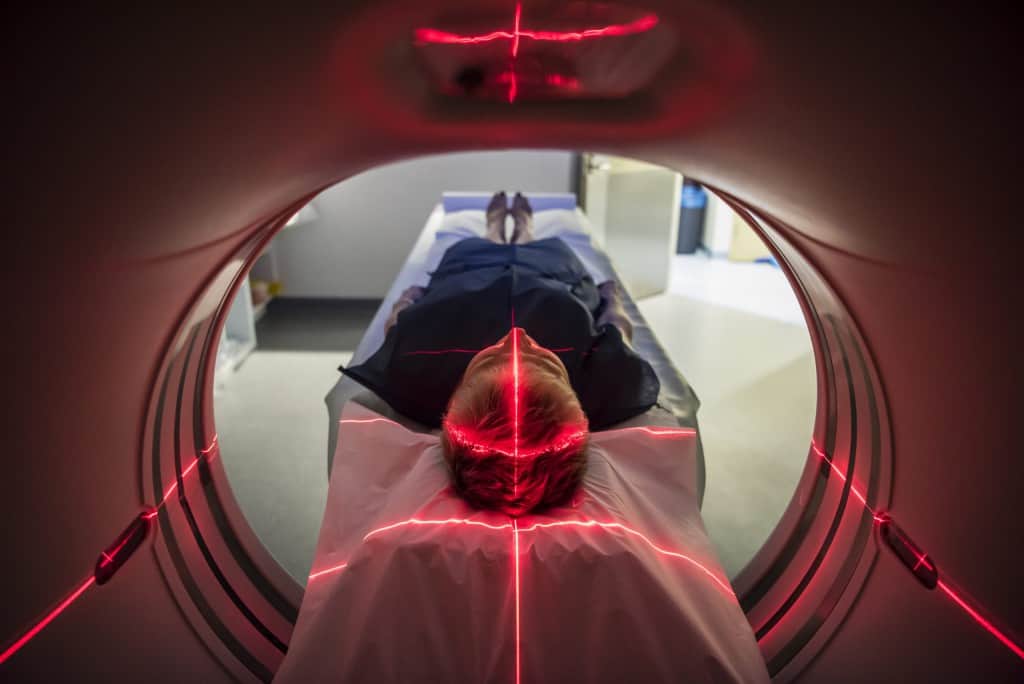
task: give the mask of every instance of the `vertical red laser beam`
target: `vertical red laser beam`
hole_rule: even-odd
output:
[[[520,25],[522,6],[521,2],[517,2],[515,10],[513,38],[511,54],[514,59],[518,53],[520,38]]]
[[[65,599],[22,636],[0,654],[0,664],[4,663],[30,641],[95,583],[95,576],[91,576],[79,586]]]
[[[521,680],[521,659],[520,636],[520,561],[518,527],[517,519],[513,519],[514,563],[514,589],[515,611],[515,680],[516,684],[520,684]]]
[[[517,497],[518,483],[519,435],[520,400],[519,397],[520,390],[519,375],[519,329],[515,327],[512,328],[513,342],[513,357],[512,361],[513,377],[513,460],[514,467],[513,484],[513,495]],[[513,315],[513,327],[514,325],[514,313]]]
[[[995,637],[1021,659],[1024,660],[1024,648],[1017,644],[982,616],[951,588],[943,581],[939,580],[937,585],[947,596],[967,613],[974,621],[980,625]]]

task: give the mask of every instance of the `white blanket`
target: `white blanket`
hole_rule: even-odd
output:
[[[414,433],[354,403],[345,408],[318,551],[289,649],[276,682],[501,682],[507,684],[564,682],[768,682],[767,672],[750,628],[717,561],[698,513],[694,483],[695,435],[684,429],[639,427],[592,434],[584,485],[571,507],[513,520],[499,513],[474,510],[452,492],[436,435]]]

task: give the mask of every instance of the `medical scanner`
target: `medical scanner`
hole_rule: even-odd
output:
[[[129,10],[115,16],[81,6],[58,13],[26,8],[11,24],[13,59],[7,110],[9,297],[17,299],[4,342],[8,357],[3,596],[0,618],[0,681],[270,681],[281,666],[295,630],[304,590],[262,545],[237,506],[221,463],[212,406],[215,351],[230,303],[253,261],[281,226],[316,193],[363,170],[399,159],[462,150],[506,148],[584,149],[636,158],[670,167],[708,185],[760,234],[787,275],[804,312],[817,363],[817,413],[802,478],[774,533],[731,585],[770,677],[779,681],[1019,681],[1024,679],[1024,593],[1020,579],[1024,466],[1018,455],[1020,277],[1016,171],[1020,148],[1012,89],[1021,74],[1014,23],[979,9],[648,0],[644,2],[388,1]],[[520,672],[495,669],[494,681],[519,681]],[[530,666],[521,681],[544,681],[544,671]]]

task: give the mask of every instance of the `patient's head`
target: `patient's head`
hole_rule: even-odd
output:
[[[455,489],[467,500],[478,507],[496,509],[514,515],[566,503],[578,486],[584,472],[587,421],[564,366],[555,354],[538,345],[522,329],[516,328],[494,345],[480,352],[473,358],[452,397],[443,425],[442,446],[453,473]]]

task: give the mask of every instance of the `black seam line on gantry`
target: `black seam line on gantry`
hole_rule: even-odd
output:
[[[187,375],[188,363],[193,351],[196,334],[193,334],[178,387],[175,412],[174,453],[178,500],[200,551],[211,571],[229,598],[257,631],[265,637],[272,645],[283,653],[287,653],[287,645],[259,619],[237,593],[215,560],[206,542],[200,533],[198,524],[184,492],[184,482],[182,474],[180,429],[183,398]],[[196,457],[201,459],[202,455],[197,452]]]
[[[190,571],[179,546],[165,506],[157,504],[158,518],[165,545],[184,588],[209,627],[231,653],[261,681],[270,682],[273,674],[262,662],[250,653],[223,623],[206,599]],[[160,496],[163,491],[160,462],[160,441],[165,403],[173,362],[167,367],[157,403],[153,427],[152,459],[153,467],[152,473],[154,496]],[[195,334],[189,344],[194,341]]]
[[[863,509],[857,533],[850,551],[845,558],[839,572],[815,611],[794,636],[768,663],[769,673],[773,676],[779,673],[811,639],[832,613],[852,579],[860,562],[874,524],[874,517],[866,504]],[[880,444],[880,430],[876,398],[860,346],[847,324],[845,328],[855,352],[860,373],[865,383],[869,422],[871,431],[871,476],[865,498],[869,501],[873,501],[877,493],[878,482],[877,473]],[[843,359],[850,358],[834,317],[826,316],[842,351]],[[847,483],[852,489],[854,478],[851,464],[847,477]]]
[[[827,464],[823,463],[819,465],[819,473],[814,482],[810,497],[799,518],[778,554],[755,584],[739,598],[740,606],[748,615],[764,597],[788,568],[799,551],[809,530],[817,517],[827,486],[829,471]],[[823,354],[827,402],[826,431],[824,449],[829,455],[834,451],[837,427],[835,378],[832,363],[831,346],[818,313],[812,306],[812,320],[817,332]],[[810,304],[811,300],[798,276],[797,281],[800,285],[805,300]]]
[[[850,362],[841,341],[837,336],[836,340],[845,373],[848,390],[850,425],[850,445],[846,479],[843,484],[840,499],[835,513],[825,537],[810,565],[797,585],[780,607],[774,613],[756,632],[756,637],[759,641],[782,619],[806,588],[820,567],[837,533],[849,499],[856,462],[858,421],[855,391],[850,374]],[[831,460],[831,452],[826,452],[825,456]]]
[[[259,593],[281,616],[285,620],[294,626],[298,615],[298,607],[291,603],[266,577],[242,545],[227,516],[220,495],[212,480],[212,474],[206,458],[200,460],[198,468],[202,489],[214,523],[224,543],[238,566],[245,574]],[[207,447],[201,429],[203,422],[202,409],[205,389],[202,382],[197,382],[194,389],[193,418],[195,449],[201,450]],[[205,353],[200,356],[196,377],[201,380],[205,377],[209,354]],[[204,350],[210,351],[216,327],[211,323],[207,328],[205,335]]]

